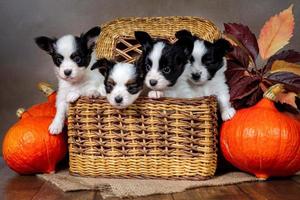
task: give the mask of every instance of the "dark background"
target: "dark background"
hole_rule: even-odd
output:
[[[287,46],[300,51],[300,0],[209,0],[211,1],[198,0],[84,0],[0,0],[0,22],[1,26],[0,35],[0,66],[1,71],[0,78],[1,82],[0,87],[1,94],[0,105],[0,142],[2,146],[2,137],[8,129],[17,119],[15,115],[16,109],[20,107],[27,108],[33,104],[46,100],[43,96],[36,88],[36,84],[40,81],[45,81],[56,85],[57,80],[53,72],[53,66],[51,58],[41,51],[37,47],[33,41],[34,37],[42,35],[56,36],[58,37],[68,33],[77,34],[87,30],[93,26],[98,25],[118,17],[141,16],[200,16],[211,20],[223,30],[223,22],[239,22],[248,25],[253,32],[258,36],[260,30],[266,20],[271,16],[286,8],[292,3],[294,4],[294,11],[296,27],[291,43]]]

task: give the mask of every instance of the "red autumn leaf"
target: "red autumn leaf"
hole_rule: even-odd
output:
[[[288,104],[293,107],[297,109],[298,109],[296,102],[296,100],[297,94],[293,92],[281,92],[276,95],[275,101],[282,103],[280,104],[286,103],[284,104]]]
[[[227,70],[225,73],[230,90],[230,94],[232,105],[237,109],[251,106],[257,103],[263,96],[264,91],[271,86],[277,83],[282,83],[289,90],[296,92],[300,92],[300,79],[298,65],[292,63],[300,62],[300,53],[293,50],[288,50],[274,55],[278,50],[288,43],[293,31],[294,25],[294,18],[292,12],[292,5],[289,8],[269,19],[261,30],[261,31],[258,43],[254,34],[250,31],[248,27],[240,24],[232,23],[224,24],[225,29],[223,37],[229,41],[234,47],[233,51],[227,55],[228,60],[227,65]],[[259,47],[259,52],[262,58],[265,59],[270,58],[264,67],[260,68],[256,66],[255,62],[258,52],[258,45]],[[296,102],[300,102],[297,96]],[[280,103],[283,105],[289,105],[285,103]]]
[[[237,85],[239,81],[244,78],[246,72],[247,74],[247,68],[245,68],[241,65],[238,63],[237,63],[234,61],[229,60],[228,62],[227,60],[227,70],[225,71],[225,75],[227,79],[227,84],[232,87],[235,87],[236,83]]]
[[[270,57],[267,63],[263,69],[263,73],[267,73],[271,68],[274,61],[279,60],[283,60],[287,62],[293,63],[297,63],[300,62],[300,53],[296,51],[292,50],[285,50],[287,51],[283,51]]]
[[[256,90],[250,95],[249,96],[247,99],[247,105],[246,103],[247,108],[248,106],[252,106],[256,104],[256,103],[262,99],[264,92],[261,88],[260,86],[257,86]]]
[[[257,57],[259,51],[256,37],[250,30],[247,26],[241,24],[233,23],[225,23],[224,25],[225,29],[225,33],[231,34],[231,35],[235,36],[238,41],[243,44],[243,45],[249,52],[254,62]]]
[[[297,92],[295,93],[300,93],[300,76],[297,75],[293,73],[287,72],[275,72],[277,73],[272,73],[266,76],[265,78],[268,82],[269,81],[274,84],[279,83],[284,84],[285,88],[289,90],[290,91]]]
[[[249,55],[247,51],[242,48],[238,46],[233,46],[233,51],[232,51],[227,55],[228,59],[233,59],[239,62],[241,66],[245,67],[246,68],[248,67],[249,63],[250,59],[249,61]]]
[[[231,102],[234,107],[234,108],[239,109],[252,106],[256,104],[263,96],[263,92],[259,86],[257,86],[255,90],[250,94],[241,99],[234,99],[236,100],[231,99]]]
[[[259,85],[259,81],[260,81],[258,77],[252,76],[244,76],[244,78],[240,81],[239,81],[238,85],[237,85],[233,88],[231,88],[230,93],[231,99],[233,100],[237,99],[241,99],[251,94],[256,90]]]
[[[271,56],[275,54],[276,52],[287,44],[289,43],[289,41],[293,34],[294,26],[294,17],[292,11],[293,6],[292,4],[289,8],[270,18],[265,24],[261,30],[258,40],[259,51],[262,58],[263,59],[267,59]]]
[[[272,67],[270,71],[270,73],[283,72],[288,72],[293,73],[299,76],[300,76],[300,65],[298,64],[288,62],[281,60],[276,60],[275,62],[274,60]]]
[[[290,92],[282,91],[278,93],[277,92],[275,99],[275,105],[277,109],[281,112],[288,112],[291,114],[297,115],[300,114],[300,111],[299,98],[295,92]]]

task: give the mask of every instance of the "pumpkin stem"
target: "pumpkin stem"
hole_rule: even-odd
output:
[[[22,117],[22,114],[27,110],[24,108],[18,108],[16,112],[17,117],[20,118]]]
[[[284,86],[283,84],[276,84],[270,87],[269,88],[264,94],[263,97],[272,101],[276,101],[276,96],[280,93],[285,91]]]
[[[37,84],[39,85],[37,86],[40,91],[44,93],[43,94],[47,96],[47,97],[51,95],[51,94],[55,92],[55,90],[53,89],[51,84],[45,82],[41,82]]]

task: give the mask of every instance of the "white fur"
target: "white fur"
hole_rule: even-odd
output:
[[[187,81],[187,76],[188,70],[185,69],[181,76],[178,78],[174,86],[166,88],[161,96],[167,97],[178,98],[192,98],[194,97],[193,90],[192,90],[190,85]]]
[[[162,42],[158,42],[153,46],[153,50],[152,51],[149,55],[149,59],[152,61],[152,65],[151,69],[147,72],[147,74],[145,78],[145,83],[147,87],[153,90],[162,90],[167,87],[170,83],[169,81],[165,79],[165,78],[159,70],[159,62],[162,55],[162,52],[165,46],[166,45]],[[154,86],[151,86],[150,84],[150,80],[156,80],[157,82],[158,83]]]
[[[101,95],[105,97],[105,92],[103,83],[104,77],[95,70],[89,70],[95,61],[95,55],[96,54],[92,53],[92,57],[89,65],[87,68],[83,67],[78,67],[76,63],[68,57],[75,51],[76,46],[74,36],[70,35],[66,35],[59,39],[56,44],[56,51],[60,54],[64,56],[64,59],[60,66],[61,67],[54,67],[58,80],[59,80],[58,89],[56,100],[56,105],[57,111],[53,121],[49,127],[49,132],[52,134],[58,134],[62,131],[64,124],[65,119],[68,109],[69,103],[77,100],[81,96],[96,97]],[[71,76],[66,78],[63,71],[67,69],[68,70],[72,70]]]
[[[136,70],[134,65],[133,64],[125,63],[119,63],[115,64],[110,72],[109,77],[110,79],[114,80],[115,84],[112,91],[106,95],[108,100],[111,105],[115,107],[120,109],[125,108],[132,104],[138,97],[141,91],[135,94],[130,94],[127,89],[126,83],[130,80],[135,78],[135,76]],[[115,101],[116,96],[117,98],[118,96],[123,98],[123,100],[120,104]]]
[[[189,69],[186,70],[190,71],[186,74],[191,81],[193,81],[191,73],[197,73],[201,74],[199,81],[195,82],[194,83],[194,84],[199,85],[201,85],[205,83],[210,77],[210,76],[207,70],[206,65],[205,67],[202,63],[202,57],[207,51],[203,41],[197,40],[194,42],[194,46],[193,50],[192,55],[194,58],[194,62],[192,66],[185,66]]]
[[[200,97],[214,95],[216,96],[218,101],[222,119],[225,121],[230,119],[234,116],[235,112],[234,108],[231,105],[228,85],[226,84],[226,80],[224,72],[225,72],[226,68],[226,60],[224,57],[224,64],[222,68],[216,72],[215,76],[210,80],[206,81],[205,82],[204,84],[200,85],[193,85],[193,83],[191,83],[191,88],[193,91],[193,97]]]
[[[206,52],[205,45],[204,47],[203,41],[196,40],[194,44],[194,48],[192,54],[195,60],[193,64],[189,63],[185,66],[186,68],[182,78],[187,78],[187,83],[191,86],[185,90],[191,95],[187,95],[188,98],[192,98],[199,97],[215,95],[218,101],[222,119],[225,121],[231,119],[235,114],[235,109],[231,106],[230,99],[229,88],[226,82],[226,78],[224,73],[227,68],[227,63],[226,58],[223,58],[223,65],[216,73],[212,79],[208,80],[210,77],[205,65],[203,65],[201,61],[202,57]],[[193,81],[191,74],[193,73],[201,73],[201,77],[199,81]]]
[[[188,98],[189,96],[193,97],[190,94],[189,85],[188,85],[185,77],[180,76],[176,82],[175,86],[169,87],[170,82],[163,76],[159,70],[159,61],[162,55],[162,51],[165,45],[163,42],[160,42],[155,44],[152,51],[149,55],[149,58],[152,62],[152,67],[150,71],[147,74],[145,78],[145,84],[146,84],[148,88],[152,89],[153,90],[148,93],[148,98],[158,99],[162,97],[168,97],[179,98],[183,97]],[[158,81],[157,85],[153,86],[150,85],[150,80],[153,79]]]
[[[226,58],[223,59],[223,65],[216,73],[212,79],[208,80],[210,77],[206,67],[202,63],[202,57],[206,52],[207,50],[202,41],[197,40],[194,44],[194,48],[192,54],[195,60],[192,65],[191,63],[186,63],[185,69],[181,76],[178,79],[176,83],[173,87],[168,88],[161,94],[157,98],[163,97],[184,98],[195,98],[199,97],[215,95],[218,101],[222,119],[224,121],[231,119],[235,115],[236,111],[231,105],[228,85],[226,83],[226,78],[224,72],[226,71],[227,65]],[[201,73],[201,78],[197,81],[193,81],[191,73]]]

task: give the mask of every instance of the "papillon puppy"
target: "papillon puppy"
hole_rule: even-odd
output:
[[[96,39],[101,31],[100,27],[95,27],[80,36],[66,35],[58,39],[43,36],[35,38],[35,42],[40,48],[48,53],[52,58],[55,65],[54,70],[59,82],[56,100],[56,114],[49,128],[49,132],[52,134],[60,134],[64,126],[64,123],[68,108],[69,103],[77,100],[81,96],[96,97],[100,95],[105,95],[103,83],[104,77],[93,71],[91,71],[90,67],[95,61],[95,55],[93,51]]]
[[[108,101],[112,106],[116,108],[121,109],[125,108],[134,103],[134,102],[139,96],[143,89],[144,81],[144,74],[145,74],[143,69],[134,64],[125,63],[117,62],[110,60],[105,59],[107,58],[101,58],[92,66],[92,70],[99,69],[99,71],[105,78],[104,83],[106,92],[106,96]]]
[[[225,55],[232,50],[232,47],[228,41],[224,39],[219,39],[212,43],[198,38],[192,35],[189,31],[185,30],[181,30],[176,33],[176,38],[181,39],[183,38],[193,40],[194,42],[192,54],[188,62],[185,67],[185,71],[183,75],[186,79],[190,86],[190,90],[192,90],[192,97],[200,97],[214,95],[216,96],[218,101],[222,119],[225,121],[231,119],[236,113],[235,109],[231,106],[230,99],[229,88],[226,82],[226,78],[224,73],[227,68],[227,63]]]
[[[193,47],[193,42],[188,38],[183,37],[177,40],[174,44],[170,44],[168,41],[160,39],[154,39],[146,32],[140,31],[136,31],[135,36],[136,40],[141,44],[142,48],[142,54],[138,60],[137,64],[146,71],[145,81],[145,85],[153,91],[148,92],[148,97],[152,98],[169,97],[180,97],[183,91],[178,87],[184,86],[178,82],[178,78],[180,77],[184,70],[185,66],[188,61],[192,51]]]

